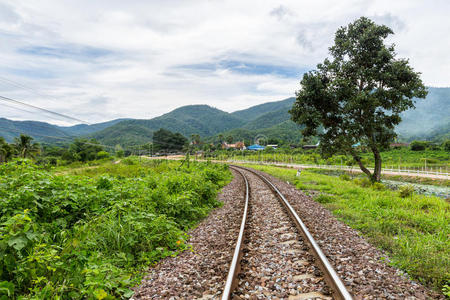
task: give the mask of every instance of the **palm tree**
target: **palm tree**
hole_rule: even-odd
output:
[[[40,150],[39,145],[38,143],[32,143],[33,138],[27,135],[21,134],[19,138],[15,138],[15,146],[18,152],[20,157],[25,158],[29,157],[33,158],[36,154],[38,154]]]
[[[2,137],[0,137],[0,163],[5,162],[6,162],[12,157],[14,150],[12,146],[6,142],[4,138]]]

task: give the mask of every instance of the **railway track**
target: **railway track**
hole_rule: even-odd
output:
[[[240,230],[226,282],[223,290],[222,299],[259,299],[263,298],[276,299],[280,298],[297,299],[352,299],[342,282],[295,211],[274,184],[265,177],[247,168],[232,166],[244,179],[246,187],[245,203]]]

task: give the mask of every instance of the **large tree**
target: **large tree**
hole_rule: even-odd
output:
[[[96,139],[89,139],[91,140],[83,139],[75,139],[73,143],[69,146],[69,150],[64,156],[63,154],[63,159],[71,161],[78,160],[85,162],[97,159],[97,153],[104,150],[103,146],[98,143]]]
[[[294,121],[305,126],[303,132],[304,137],[316,136],[320,137],[320,149],[325,157],[338,152],[350,154],[372,181],[380,181],[382,162],[380,152],[396,135],[393,128],[401,122],[400,113],[414,107],[415,98],[426,98],[427,91],[420,78],[420,73],[414,71],[406,59],[396,58],[394,46],[385,44],[385,39],[394,32],[388,27],[376,24],[368,18],[362,17],[347,26],[339,28],[335,34],[334,45],[329,48],[331,57],[324,60],[322,64],[317,65],[317,69],[304,74],[301,84],[301,88],[296,94],[296,100],[290,112]],[[369,149],[373,154],[375,162],[373,174],[363,163],[359,153],[361,147]]]
[[[182,151],[184,146],[189,141],[184,136],[179,133],[174,133],[168,130],[162,128],[153,133],[153,139],[154,149],[157,151],[166,151],[171,152]]]

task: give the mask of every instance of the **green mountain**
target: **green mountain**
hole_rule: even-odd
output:
[[[240,119],[246,120],[248,122],[256,119],[269,112],[277,111],[281,109],[286,109],[286,111],[290,109],[295,101],[295,97],[291,97],[284,100],[264,103],[259,105],[253,106],[247,109],[236,111],[230,114]]]
[[[102,143],[110,145],[116,144],[129,145],[136,145],[148,142],[151,138],[153,132],[162,128],[167,129],[173,132],[178,132],[187,137],[193,134],[198,134],[203,137],[211,136],[223,131],[242,126],[246,122],[228,113],[206,105],[191,105],[181,107],[159,117],[147,120],[137,120],[139,119],[126,120],[88,136],[95,138]]]
[[[119,143],[123,146],[138,145],[151,141],[153,132],[161,128],[180,133],[187,137],[193,134],[198,134],[203,138],[209,141],[217,140],[220,133],[224,136],[233,136],[234,140],[245,140],[251,143],[259,135],[295,143],[301,140],[300,127],[290,120],[289,110],[296,98],[289,98],[281,101],[266,103],[230,113],[225,112],[207,105],[191,105],[181,107],[161,116],[149,120],[133,119],[118,119],[107,122],[89,125],[77,125],[69,127],[62,127],[42,122],[28,121],[16,121],[0,118],[0,135],[10,142],[21,133],[31,135],[38,141],[52,142],[61,141],[70,141],[75,137],[95,138],[102,144],[113,146]],[[415,110],[408,110],[402,114],[403,121],[396,130],[403,140],[422,139],[441,141],[450,137],[450,88],[429,88],[429,93],[426,99],[421,99],[417,101]]]
[[[119,118],[121,119],[117,119],[105,122],[88,125],[84,124],[80,124],[68,127],[58,127],[60,128],[65,132],[66,132],[71,135],[74,136],[86,135],[92,133],[102,130],[127,119],[123,118]]]
[[[243,128],[251,130],[257,130],[263,128],[268,128],[274,126],[275,126],[288,120],[290,120],[290,116],[289,112],[290,106],[288,107],[284,107],[280,109],[263,114],[247,123],[243,126]]]
[[[32,121],[14,121],[3,118],[0,118],[0,136],[4,137],[6,141],[11,142],[22,133],[32,136],[36,141],[58,140],[62,140],[62,141],[71,139],[71,135],[66,132],[59,127],[55,125],[49,124],[44,122]]]
[[[247,129],[243,127],[234,129],[221,133],[225,138],[230,135],[233,137],[233,141],[244,141],[251,144],[256,142],[256,138],[265,137],[268,139],[274,139],[283,141],[287,141],[293,143],[297,143],[301,140],[302,136],[300,131],[301,127],[290,120],[286,120],[282,122],[267,128]],[[212,142],[219,140],[219,135],[214,136],[209,138],[206,140]]]
[[[420,134],[412,135],[408,136],[408,140],[410,141],[415,140],[426,140],[438,143],[442,143],[446,140],[450,140],[450,122],[445,123],[447,124],[440,125],[431,129],[431,130],[427,132],[423,132]]]
[[[428,90],[428,96],[424,99],[418,99],[415,105],[416,109],[406,111],[402,113],[402,121],[397,128],[397,132],[403,139],[410,140],[418,138],[432,140],[438,139],[442,136],[449,133],[450,113],[450,88],[436,88],[430,87]]]
[[[127,146],[141,145],[147,143],[152,140],[153,130],[139,124],[130,123],[131,119],[127,121],[124,121],[87,136],[86,137],[90,138],[94,138],[102,144],[112,146],[118,145]],[[138,120],[132,120],[135,121],[140,121]]]
[[[71,142],[75,137],[95,132],[123,121],[125,119],[118,119],[106,122],[89,125],[84,124],[80,124],[72,126],[59,126],[43,122],[33,121],[16,121],[0,118],[0,136],[4,137],[6,141],[11,142],[21,134],[26,134],[32,136],[36,141],[50,143],[63,142]]]

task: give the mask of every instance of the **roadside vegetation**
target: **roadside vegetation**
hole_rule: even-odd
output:
[[[203,163],[192,163],[181,167],[179,162],[148,160],[140,162],[135,158],[125,158],[119,163],[106,162],[94,168],[79,168],[61,175],[34,164],[29,160],[16,160],[0,165],[0,273],[0,299],[113,299],[130,297],[133,293],[130,289],[140,281],[144,269],[166,256],[174,255],[188,248],[186,244],[186,231],[207,215],[211,209],[221,204],[216,200],[217,192],[230,180],[231,175],[226,166]]]
[[[436,289],[444,289],[445,285],[450,285],[450,242],[448,238],[450,231],[449,223],[450,217],[450,204],[445,200],[437,197],[417,195],[408,187],[395,191],[388,190],[380,183],[372,183],[366,178],[358,178],[352,181],[349,176],[334,177],[303,170],[300,177],[296,177],[296,170],[270,166],[252,165],[247,166],[266,172],[283,180],[288,181],[307,193],[312,189],[320,194],[315,193],[314,199],[331,211],[338,218],[353,228],[361,232],[369,241],[387,252],[391,264],[406,272],[413,278]]]
[[[406,183],[426,185],[431,185],[445,187],[450,187],[450,179],[438,179],[426,177],[405,176],[397,175],[382,174],[382,180],[389,180],[401,182]],[[350,178],[353,179],[357,177],[363,177],[362,173],[348,172],[350,171],[335,169],[337,170],[323,169],[316,169],[312,168],[307,171],[321,174],[335,176],[339,176],[345,174]]]

